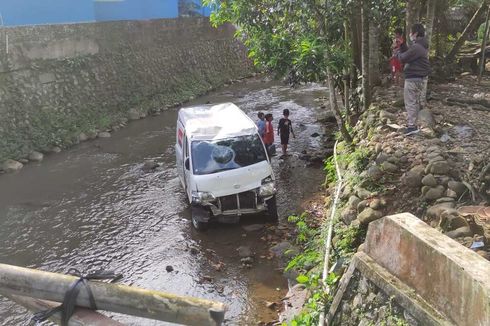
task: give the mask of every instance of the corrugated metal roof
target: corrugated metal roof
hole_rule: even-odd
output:
[[[220,139],[229,137],[252,134],[257,132],[256,124],[240,109],[234,103],[223,103],[215,105],[205,105],[180,109],[179,114],[179,119],[185,127],[186,134],[190,138]]]

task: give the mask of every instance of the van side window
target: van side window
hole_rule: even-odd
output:
[[[187,158],[189,156],[188,145],[188,140],[186,136],[185,139],[185,148],[184,153],[185,151],[185,156],[183,157]]]

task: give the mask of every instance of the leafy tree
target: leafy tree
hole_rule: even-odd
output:
[[[254,64],[279,76],[286,76],[291,84],[307,82],[327,81],[329,88],[330,105],[336,117],[343,138],[349,142],[353,141],[344,123],[345,116],[338,106],[335,88],[342,89],[342,81],[345,67],[350,67],[351,55],[349,47],[345,47],[344,32],[344,23],[349,16],[351,1],[347,0],[328,1],[324,0],[204,0],[205,4],[218,9],[211,14],[211,20],[216,26],[230,21],[238,26],[237,35],[242,39],[249,50],[249,55]]]

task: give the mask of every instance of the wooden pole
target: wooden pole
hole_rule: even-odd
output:
[[[68,323],[68,326],[83,326],[87,325],[94,326],[123,326],[123,324],[97,312],[90,309],[82,308],[76,308]],[[44,311],[59,306],[59,302],[55,302],[14,295],[3,295],[12,301],[34,312]],[[59,324],[61,323],[61,313],[57,312],[48,319],[53,322]]]
[[[124,285],[106,283],[93,281],[88,281],[96,303],[97,309],[186,325],[220,325],[224,319],[225,305],[218,302],[190,297],[180,296],[163,292],[132,287]],[[62,302],[65,294],[78,278],[73,276],[42,271],[3,264],[0,264],[0,292],[9,295],[27,296],[44,300]],[[76,306],[90,308],[89,295],[83,285],[76,300]]]
[[[486,44],[488,36],[489,27],[490,21],[489,23],[490,15],[490,6],[488,6],[486,18],[485,28],[484,30],[482,43],[481,48],[481,55],[479,71],[478,78],[478,83],[481,83],[482,76],[485,69],[486,46]]]

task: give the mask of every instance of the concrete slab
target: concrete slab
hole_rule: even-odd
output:
[[[368,230],[364,250],[374,261],[411,288],[426,301],[440,312],[448,317],[457,325],[490,325],[490,263],[482,257],[432,228],[408,212],[385,217],[370,224]]]

